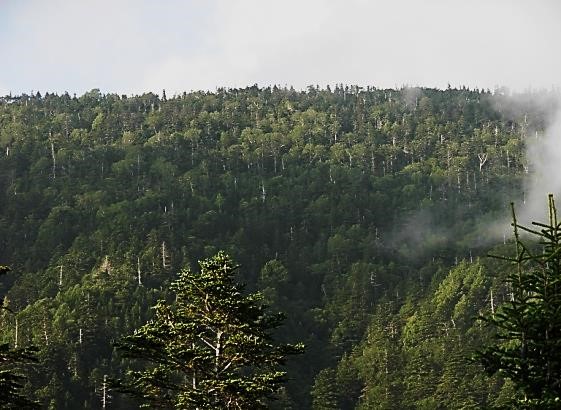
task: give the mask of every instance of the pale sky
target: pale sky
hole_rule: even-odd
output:
[[[555,0],[182,0],[0,0],[0,95],[27,93],[32,91],[82,93],[94,88],[107,92],[134,94],[165,89],[168,95],[193,90],[214,90],[218,87],[285,85],[300,89],[312,85],[324,86],[339,83],[379,87],[423,86],[428,87],[465,86],[492,89],[500,85],[521,91],[530,88],[561,87],[561,1]]]

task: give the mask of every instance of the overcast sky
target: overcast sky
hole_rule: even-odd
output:
[[[223,87],[243,87],[257,83],[261,86],[277,84],[304,88],[308,86],[340,83],[379,87],[424,86],[430,87],[465,86],[492,89],[499,85],[522,91],[528,88],[549,88],[561,85],[561,0],[198,0],[0,0],[0,95],[50,91],[81,94],[96,87],[106,92],[134,94],[165,89],[169,95],[185,91]]]

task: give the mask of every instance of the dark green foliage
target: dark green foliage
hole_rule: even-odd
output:
[[[499,280],[481,280],[477,258],[494,245],[485,226],[505,215],[504,203],[522,199],[521,182],[527,164],[524,155],[528,129],[543,131],[551,104],[528,103],[484,90],[381,89],[339,85],[332,89],[250,88],[187,93],[162,98],[152,93],[136,96],[120,96],[93,90],[79,97],[51,94],[0,98],[0,259],[22,274],[6,278],[0,291],[15,313],[2,316],[0,343],[14,343],[17,318],[21,346],[37,345],[39,365],[31,368],[24,392],[47,409],[100,408],[104,375],[119,375],[131,363],[117,354],[110,344],[153,318],[156,300],[171,301],[170,285],[177,271],[224,249],[245,267],[239,274],[250,292],[261,290],[267,303],[288,315],[282,330],[272,334],[280,343],[302,340],[308,347],[300,359],[286,363],[290,379],[281,393],[283,403],[294,408],[311,408],[313,386],[323,368],[335,371],[337,405],[346,408],[418,408],[434,402],[487,405],[493,397],[503,404],[511,391],[496,377],[487,382],[476,377],[482,369],[459,360],[488,339],[488,331],[469,319],[489,311],[489,287],[497,305],[509,296]],[[110,407],[128,410],[136,404],[113,392]],[[498,272],[487,261],[481,272]],[[548,99],[542,94],[530,96],[528,101]],[[488,158],[481,166],[479,154]]]
[[[22,391],[27,379],[24,373],[25,365],[32,363],[37,362],[36,354],[38,350],[32,347],[20,348],[11,348],[9,343],[0,344],[0,407],[10,409],[39,408],[38,404],[24,395]],[[5,266],[0,266],[0,276],[4,275],[11,270]],[[7,311],[13,314],[9,308],[3,303],[0,309]]]
[[[278,344],[271,339],[271,331],[281,324],[283,316],[279,314],[273,315],[267,313],[260,294],[243,295],[243,286],[236,283],[234,277],[237,267],[225,253],[219,253],[213,257],[200,262],[200,273],[184,269],[170,286],[174,299],[170,304],[160,300],[154,307],[155,313],[153,319],[117,344],[117,348],[128,358],[136,359],[148,364],[144,370],[128,372],[125,381],[116,384],[120,389],[144,400],[150,408],[154,407],[196,409],[249,409],[266,407],[266,399],[271,399],[286,380],[286,372],[279,368],[285,363],[287,355],[302,353],[304,345]]]
[[[513,221],[516,243],[516,257],[504,259],[511,261],[515,267],[507,278],[510,289],[511,299],[501,305],[497,312],[485,318],[496,330],[494,342],[481,351],[478,356],[487,371],[491,374],[498,373],[512,381],[519,394],[517,408],[559,408],[561,404],[561,229],[552,195],[549,195],[549,223],[535,223],[533,229],[518,224],[513,212]],[[520,231],[525,231],[534,236],[539,246],[534,248],[529,240],[521,240]]]
[[[332,369],[328,368],[320,371],[315,380],[311,393],[313,400],[312,405],[312,409],[317,410],[334,410],[339,408],[338,392],[336,376],[336,372]]]
[[[23,374],[22,367],[27,364],[37,362],[36,354],[38,349],[30,348],[15,349],[6,344],[0,344],[0,404],[2,408],[12,409],[31,408],[39,408],[38,404],[25,396],[22,391],[27,379]]]

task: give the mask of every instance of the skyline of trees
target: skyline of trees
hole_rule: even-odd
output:
[[[68,95],[22,96],[0,99],[0,261],[13,267],[19,276],[7,275],[2,291],[16,315],[1,317],[0,342],[13,343],[16,327],[22,345],[37,345],[41,371],[32,371],[25,392],[47,408],[99,407],[105,376],[118,374],[125,364],[110,344],[150,320],[155,301],[171,297],[169,286],[175,273],[223,250],[241,264],[240,279],[251,293],[261,290],[272,308],[287,313],[284,330],[274,337],[284,344],[298,339],[308,347],[304,355],[286,367],[292,378],[279,395],[279,407],[307,408],[336,401],[341,408],[415,408],[436,403],[486,405],[505,400],[513,390],[499,378],[484,379],[482,368],[460,360],[490,337],[472,319],[509,299],[501,279],[507,273],[496,262],[479,259],[493,247],[500,252],[504,239],[490,240],[487,225],[508,215],[508,202],[524,200],[523,181],[528,167],[524,141],[543,133],[552,107],[477,90],[459,89],[409,89],[393,90],[340,86],[332,90],[311,87],[306,91],[257,87],[189,93],[163,99],[154,94],[126,98],[93,90],[78,97]],[[134,409],[134,403],[114,395],[110,406]]]

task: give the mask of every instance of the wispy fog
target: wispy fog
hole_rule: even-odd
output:
[[[547,212],[547,195],[551,193],[556,197],[559,204],[561,204],[561,106],[558,93],[556,101],[549,100],[550,108],[554,109],[548,119],[544,133],[533,129],[526,138],[526,152],[528,164],[528,172],[524,185],[525,193],[523,204],[518,204],[520,221],[524,223],[536,220],[542,222],[546,220]]]
[[[521,138],[525,148],[523,163],[523,175],[522,192],[507,200],[514,203],[518,223],[530,227],[532,222],[547,222],[547,198],[549,194],[553,194],[561,205],[561,93],[559,89],[554,90],[506,95],[498,94],[490,97],[495,109],[518,124]],[[506,212],[506,203],[503,219],[491,221],[486,221],[488,242],[494,242],[512,237],[511,215],[510,211]]]

